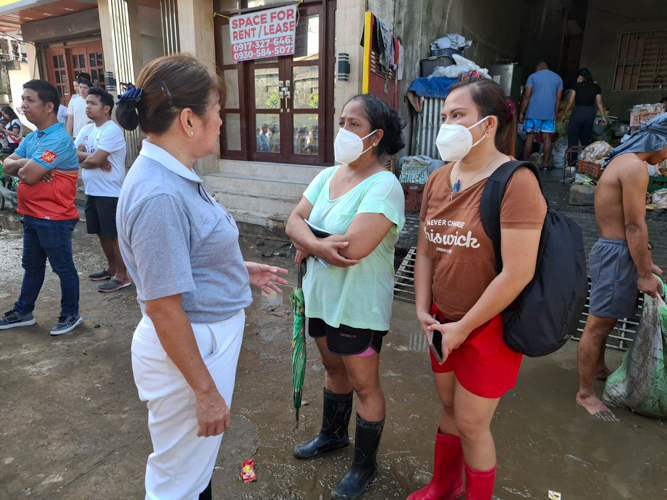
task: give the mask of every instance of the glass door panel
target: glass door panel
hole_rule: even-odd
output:
[[[280,87],[281,83],[280,76],[280,66],[265,67],[264,64],[260,67],[253,65],[253,81],[254,123],[253,130],[255,138],[255,151],[258,155],[259,160],[263,154],[276,155],[281,153],[281,121],[282,103]]]
[[[242,151],[241,126],[240,113],[226,113],[224,117],[224,125],[226,144],[226,148],[231,151]]]
[[[295,114],[293,118],[293,153],[300,155],[318,155],[319,151],[319,133],[318,114]]]
[[[318,13],[314,15],[303,16],[300,21],[296,29],[294,61],[298,62],[303,61],[317,60],[319,58],[320,46],[320,17]]]
[[[263,153],[280,153],[280,114],[276,113],[257,113],[256,118],[257,135],[256,138],[256,151]]]
[[[319,66],[315,66],[299,66],[293,68],[292,84],[293,90],[293,103],[292,105],[294,109],[319,109]]]
[[[254,70],[254,82],[255,104],[256,109],[280,109],[279,68],[275,68],[259,68]]]

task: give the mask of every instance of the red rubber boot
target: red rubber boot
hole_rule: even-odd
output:
[[[463,484],[462,480],[464,460],[460,437],[454,435],[442,434],[438,431],[436,435],[434,469],[432,480],[427,486],[411,494],[407,500],[457,500],[463,497]]]
[[[496,473],[496,466],[487,471],[480,471],[473,469],[466,463],[465,465],[466,485],[466,500],[492,500]]]

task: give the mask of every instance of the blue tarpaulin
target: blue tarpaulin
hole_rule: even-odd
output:
[[[415,79],[409,90],[415,92],[418,96],[434,98],[446,98],[450,91],[451,86],[459,82],[460,79],[452,79],[444,77],[434,77],[429,80],[429,79],[425,77]]]

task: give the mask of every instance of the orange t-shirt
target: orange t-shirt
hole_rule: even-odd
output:
[[[433,272],[432,293],[433,301],[447,319],[458,321],[472,308],[496,276],[493,243],[484,230],[481,218],[480,201],[487,179],[483,179],[463,191],[454,194],[450,201],[452,187],[450,176],[454,163],[444,166],[433,173],[426,184],[420,216],[428,253],[432,257]],[[526,168],[520,168],[513,176],[507,186],[501,207],[501,229],[541,229],[545,220],[547,206],[535,175]]]

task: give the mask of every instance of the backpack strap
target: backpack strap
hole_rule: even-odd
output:
[[[501,226],[500,221],[501,211],[501,207],[507,184],[515,172],[521,167],[525,167],[531,170],[535,175],[542,191],[541,175],[539,170],[532,162],[522,161],[509,161],[497,168],[488,179],[483,191],[481,199],[481,217],[483,226],[486,233],[493,242],[496,261],[496,272],[499,274],[502,270],[501,239]]]

